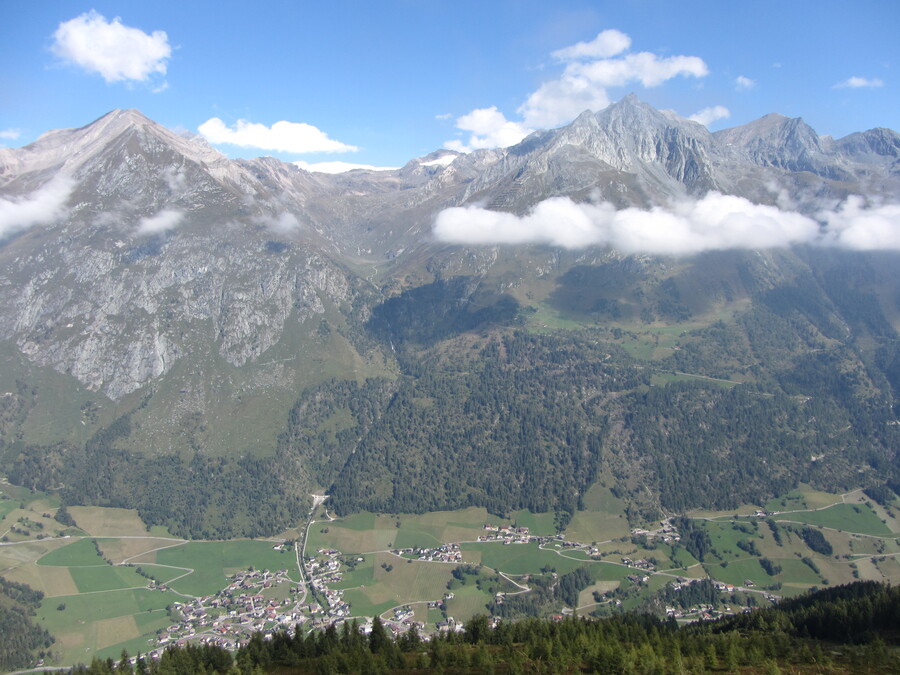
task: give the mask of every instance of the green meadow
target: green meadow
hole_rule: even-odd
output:
[[[93,540],[85,538],[73,542],[42,557],[37,561],[38,565],[68,567],[89,567],[107,564],[98,554]]]
[[[837,504],[820,510],[778,514],[773,518],[777,521],[783,521],[801,523],[848,532],[890,538],[897,537],[867,504]]]
[[[170,585],[173,590],[192,596],[204,596],[213,594],[227,585],[227,576],[248,568],[275,570],[287,569],[290,577],[296,582],[299,578],[295,553],[286,551],[274,551],[272,542],[248,540],[235,540],[220,542],[192,542],[164,549],[134,560],[136,565],[154,564],[189,571],[187,575],[172,581]],[[152,557],[156,560],[143,560]],[[147,565],[149,573],[151,568]]]

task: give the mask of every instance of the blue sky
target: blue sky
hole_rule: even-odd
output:
[[[900,55],[900,1],[767,1],[743,2],[618,0],[614,2],[505,0],[469,1],[407,0],[361,3],[285,2],[82,2],[48,0],[5,4],[0,49],[0,145],[17,148],[49,129],[83,126],[114,108],[135,108],[169,128],[201,131],[229,157],[271,155],[290,161],[338,161],[392,167],[442,147],[465,149],[512,143],[533,128],[564,125],[583,107],[598,108],[632,91],[655,107],[672,109],[686,117],[699,114],[712,130],[743,124],[771,112],[802,117],[820,133],[837,137],[878,126],[900,130]]]

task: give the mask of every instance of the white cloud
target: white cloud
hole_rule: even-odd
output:
[[[469,152],[476,149],[506,147],[516,144],[532,131],[519,123],[510,121],[494,106],[487,108],[477,109],[456,119],[456,125],[460,130],[471,133],[467,143],[457,140],[448,141],[444,144],[446,148],[460,152]]]
[[[631,38],[627,35],[615,29],[603,30],[594,40],[587,42],[581,42],[552,52],[551,56],[563,61],[586,59],[608,58],[619,54],[630,48]]]
[[[253,218],[259,224],[265,226],[279,233],[285,234],[298,229],[301,227],[300,221],[294,214],[287,211],[283,211],[277,215],[268,214]]]
[[[17,140],[21,135],[20,129],[10,128],[5,130],[0,131],[0,139],[9,140]]]
[[[755,87],[756,83],[755,81],[747,77],[740,75],[735,80],[735,85],[736,89],[740,91],[747,90],[751,89]]]
[[[537,128],[552,128],[572,120],[585,110],[601,110],[607,107],[611,102],[605,87],[594,86],[587,78],[571,75],[564,75],[563,77],[545,83],[529,96],[526,102],[518,110],[519,114]]]
[[[71,194],[74,184],[69,178],[58,178],[51,181],[27,197],[6,199],[0,197],[0,238],[40,224],[46,224],[64,218],[67,212],[66,204]]]
[[[876,78],[866,78],[854,76],[847,79],[834,85],[834,88],[877,88],[883,86],[884,82],[880,79]]]
[[[184,213],[180,211],[169,209],[165,209],[152,216],[144,217],[139,221],[137,231],[138,235],[149,235],[156,234],[170,230],[178,226],[184,218]]]
[[[74,63],[88,71],[99,73],[106,82],[132,81],[145,82],[154,76],[165,76],[167,67],[166,62],[172,54],[166,32],[158,30],[149,35],[139,29],[123,25],[118,17],[109,22],[96,11],[92,10],[75,18],[60,24],[54,34],[53,52],[62,59]]]
[[[534,129],[556,127],[569,122],[585,110],[600,110],[608,106],[611,101],[608,89],[638,83],[645,87],[654,87],[676,77],[705,77],[709,71],[704,61],[699,57],[681,55],[661,57],[649,52],[627,53],[631,43],[630,36],[612,29],[601,32],[593,41],[579,43],[554,51],[551,56],[567,64],[560,76],[545,82],[529,95],[517,111],[522,121],[509,120],[495,107],[477,109],[457,119],[456,127],[472,134],[467,142],[456,140],[445,143],[445,147],[464,152],[479,148],[504,147],[518,142]]]
[[[357,147],[345,144],[329,138],[324,132],[309,124],[284,121],[279,121],[268,127],[263,124],[250,122],[242,119],[237,121],[234,128],[230,128],[220,119],[214,117],[201,124],[197,130],[212,144],[228,144],[274,151],[294,153],[329,152],[347,152],[358,151]]]
[[[622,86],[635,81],[639,82],[645,87],[657,86],[677,76],[705,77],[708,73],[708,69],[704,61],[698,57],[686,56],[659,57],[649,52],[641,52],[614,59],[606,59],[585,63],[570,64],[566,70],[567,74],[584,77],[594,85],[603,87]]]
[[[826,231],[823,244],[856,250],[900,250],[900,205],[892,204],[867,207],[860,196],[851,196],[836,211],[824,212],[819,216],[826,224]]]
[[[669,206],[642,210],[635,208],[617,210],[609,202],[577,204],[566,197],[553,198],[540,203],[524,216],[472,207],[457,207],[444,210],[436,218],[432,232],[440,241],[472,245],[521,244],[540,243],[574,249],[596,245],[612,247],[628,254],[689,255],[711,250],[784,248],[796,244],[860,250],[900,250],[900,204],[867,204],[862,197],[852,196],[835,209],[824,210],[812,218],[784,207],[754,204],[745,198],[712,192],[699,199],[682,201]]]
[[[586,109],[597,110],[605,108],[611,102],[607,90],[612,87],[620,87],[636,82],[646,87],[654,87],[678,76],[705,77],[709,72],[704,61],[698,57],[688,56],[659,57],[649,52],[641,52],[616,58],[600,59],[588,62],[575,62],[568,64],[560,78],[542,84],[517,111],[521,115],[526,126],[544,128],[555,127],[568,122]]]
[[[303,161],[296,161],[292,163],[308,172],[316,172],[330,174],[339,174],[358,169],[377,171],[388,171],[397,169],[400,167],[387,167],[352,163],[340,161],[310,163]]]
[[[170,166],[163,169],[161,176],[166,183],[171,193],[178,195],[186,186],[187,182],[187,178],[186,174],[181,167]]]
[[[728,108],[717,104],[716,106],[704,108],[688,118],[705,126],[708,126],[712,123],[721,119],[726,119],[730,117],[730,112]]]
[[[701,199],[684,201],[669,208],[657,207],[647,211],[634,208],[618,210],[610,203],[577,204],[566,198],[553,198],[540,203],[524,217],[472,207],[447,209],[439,214],[434,225],[434,235],[442,241],[471,244],[505,244],[544,243],[571,249],[594,245],[609,246],[627,253],[644,253],[668,255],[688,255],[704,251],[739,248],[765,249],[815,241],[820,227],[815,220],[794,212],[783,211],[774,206],[756,205],[741,197],[710,193]]]

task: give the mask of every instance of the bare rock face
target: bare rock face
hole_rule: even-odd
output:
[[[288,322],[297,325],[324,311],[323,298],[337,304],[348,301],[352,293],[345,273],[315,251],[295,250],[277,255],[266,251],[265,242],[257,242],[256,251],[225,245],[213,235],[179,236],[130,246],[117,239],[104,248],[72,249],[53,239],[38,254],[20,257],[5,271],[7,279],[25,279],[36,266],[51,264],[44,273],[32,276],[23,284],[5,283],[0,291],[0,306],[13,320],[4,324],[3,338],[14,340],[22,353],[37,364],[49,366],[116,400],[168,371],[178,359],[211,349],[237,368],[256,359],[280,339]]]
[[[2,161],[7,193],[51,175],[65,177],[72,186],[68,198],[68,217],[56,227],[34,229],[8,241],[2,251],[5,266],[0,281],[3,338],[14,341],[21,353],[37,365],[48,366],[116,400],[168,372],[179,359],[210,351],[237,368],[256,359],[280,339],[289,323],[297,325],[325,311],[325,302],[346,303],[351,294],[346,272],[296,236],[290,245],[276,241],[281,236],[267,200],[273,192],[246,169],[226,159],[203,143],[174,135],[133,111],[117,111],[82,129],[52,132],[21,151],[5,151]],[[298,219],[282,212],[282,223],[298,227]]]

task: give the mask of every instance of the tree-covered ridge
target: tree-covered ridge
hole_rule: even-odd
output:
[[[598,400],[619,389],[638,387],[647,377],[629,365],[617,347],[580,337],[541,337],[520,331],[473,343],[467,354],[444,360],[439,353],[404,355],[405,374],[386,411],[360,443],[337,478],[330,493],[340,514],[361,510],[414,512],[479,505],[499,514],[523,507],[534,511],[575,510],[581,495],[596,480],[603,454],[607,417],[593,414]]]
[[[374,619],[369,635],[364,635],[355,621],[318,632],[280,632],[267,641],[257,634],[234,655],[216,647],[191,645],[169,648],[158,661],[139,659],[134,666],[124,656],[121,662],[97,660],[68,672],[75,674],[146,673],[363,673],[367,672],[534,673],[594,672],[615,674],[648,673],[781,672],[844,672],[849,673],[896,672],[900,667],[900,647],[896,630],[900,617],[900,590],[869,582],[815,592],[773,607],[715,621],[680,626],[645,615],[621,615],[600,620],[568,619],[559,622],[531,619],[494,625],[484,616],[473,618],[461,633],[440,633],[425,643],[414,629],[392,641],[379,619]]]
[[[890,471],[899,440],[889,401],[856,353],[841,345],[810,348],[793,357],[782,369],[766,368],[743,384],[725,387],[713,380],[694,377],[660,386],[648,386],[652,373],[666,370],[642,365],[596,333],[539,335],[516,330],[469,342],[468,351],[455,346],[449,359],[438,348],[404,350],[400,358],[405,370],[390,405],[359,439],[331,490],[338,511],[421,511],[479,505],[501,514],[516,509],[571,511],[592,482],[603,475],[641,514],[652,515],[661,508],[677,512],[696,507],[730,508],[740,503],[761,502],[804,481],[828,488],[846,488],[859,479],[860,466]],[[739,336],[749,339],[740,328],[721,325],[699,331],[695,349],[673,355],[671,368],[690,368],[710,376],[735,376],[734,367],[721,373],[714,364],[733,360],[728,348]],[[764,310],[743,318],[748,322],[776,321],[752,342],[769,341],[772,332],[790,329]]]
[[[32,621],[43,597],[43,593],[32,589],[26,585],[10,581],[0,576],[0,670],[8,671],[32,666],[36,658],[42,658],[55,640],[48,631]]]

